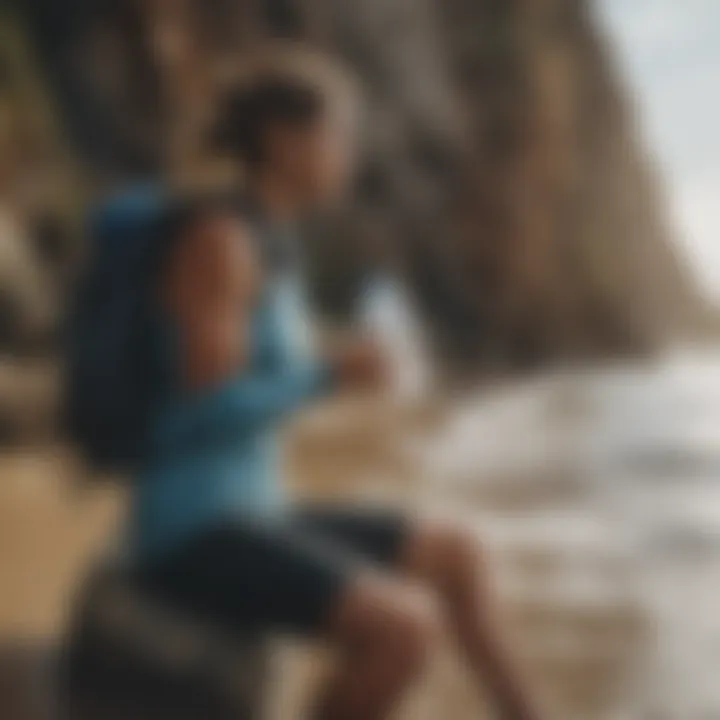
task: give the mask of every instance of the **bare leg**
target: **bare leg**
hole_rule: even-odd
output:
[[[331,640],[340,646],[341,663],[328,684],[322,691],[313,717],[317,720],[379,720],[388,717],[410,684],[421,672],[439,630],[439,617],[431,598],[397,581],[379,576],[368,576],[361,579],[347,591],[331,619],[329,629]]]
[[[409,543],[404,558],[405,568],[412,574],[421,578],[433,587],[444,604],[446,623],[455,633],[459,643],[479,681],[489,686],[504,720],[535,720],[538,716],[532,709],[515,670],[509,660],[497,631],[497,618],[486,576],[486,569],[479,542],[475,536],[456,527],[439,524],[420,525]]]

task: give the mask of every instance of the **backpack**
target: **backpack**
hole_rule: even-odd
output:
[[[125,473],[132,472],[145,453],[149,420],[162,389],[161,353],[157,352],[158,331],[155,295],[159,270],[177,232],[173,232],[172,219],[178,220],[175,205],[166,191],[156,186],[139,186],[103,202],[91,212],[88,223],[89,255],[72,303],[67,325],[64,400],[64,421],[71,438],[96,470]]]

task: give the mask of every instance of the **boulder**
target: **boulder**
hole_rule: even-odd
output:
[[[61,657],[58,696],[61,720],[253,720],[261,716],[269,655],[264,638],[228,636],[217,628],[203,626],[160,605],[137,588],[122,569],[112,567],[99,570],[88,580],[79,600],[75,619]]]

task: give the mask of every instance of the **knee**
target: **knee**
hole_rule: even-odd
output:
[[[418,570],[425,573],[431,581],[443,588],[453,587],[461,583],[484,576],[487,564],[485,550],[476,532],[460,524],[434,523],[419,532]]]
[[[393,646],[399,662],[409,672],[416,673],[422,670],[434,653],[441,637],[443,621],[439,605],[434,595],[419,589],[413,589],[398,600],[394,612],[394,618],[387,630],[386,642]]]
[[[420,672],[434,651],[442,634],[443,628],[441,611],[434,595],[422,588],[391,580],[382,580],[364,585],[356,589],[348,599],[352,611],[343,614],[345,618],[339,639],[353,646],[361,646],[403,677],[409,677]]]
[[[485,556],[484,549],[477,534],[469,529],[461,526],[455,527],[447,526],[441,531],[441,544],[444,554],[449,560],[452,566],[454,560],[456,565],[465,568],[479,570],[485,565]]]

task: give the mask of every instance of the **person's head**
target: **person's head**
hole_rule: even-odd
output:
[[[325,204],[343,194],[353,173],[355,163],[357,96],[352,80],[333,61],[300,48],[274,48],[267,51],[248,66],[244,75],[234,81],[221,100],[219,116],[213,135],[216,148],[226,156],[240,162],[250,179],[271,177],[294,195],[295,200],[305,208]]]

